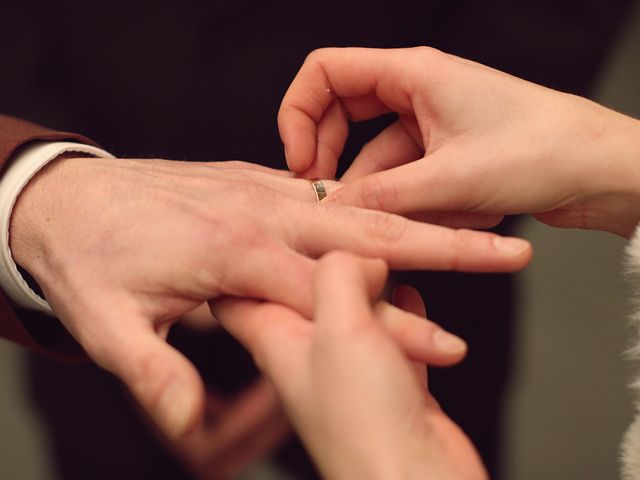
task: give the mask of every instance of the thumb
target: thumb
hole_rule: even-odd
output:
[[[159,337],[145,318],[130,323],[123,329],[121,319],[118,323],[106,322],[98,342],[92,341],[85,347],[89,355],[101,366],[121,379],[146,411],[164,432],[171,438],[181,437],[193,430],[200,421],[204,410],[205,393],[203,383],[193,364],[180,353]]]
[[[368,174],[356,179],[330,194],[322,203],[336,201],[342,204],[405,215],[420,212],[464,212],[477,203],[477,200],[483,198],[483,183],[478,181],[479,166],[469,167],[470,162],[460,161],[464,156],[457,150],[451,147],[438,150],[420,159],[385,170]]]

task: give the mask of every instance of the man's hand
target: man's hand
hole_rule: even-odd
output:
[[[598,229],[629,236],[640,219],[640,122],[586,100],[536,85],[479,64],[432,49],[424,48],[382,50],[354,48],[317,50],[309,56],[284,97],[279,114],[279,127],[290,169],[305,176],[332,177],[348,134],[348,120],[363,120],[396,111],[399,119],[365,146],[342,179],[348,185],[326,200],[388,211],[453,226],[487,227],[498,223],[505,214],[528,213],[553,226]]]
[[[290,433],[290,428],[273,386],[261,378],[232,399],[222,398],[214,392],[207,392],[204,420],[194,431],[185,437],[173,441],[170,446],[190,471],[200,480],[211,480],[235,478],[277,448]]]
[[[322,258],[316,272],[314,285],[315,301],[314,322],[308,322],[293,310],[280,305],[228,298],[212,302],[212,310],[226,329],[240,340],[252,353],[257,363],[276,388],[290,418],[325,478],[350,480],[388,478],[481,479],[487,478],[477,453],[464,433],[446,416],[426,389],[426,368],[416,369],[407,356],[390,337],[376,300],[386,275],[384,262],[360,259],[348,254],[335,252]],[[465,345],[418,315],[424,314],[424,306],[416,291],[405,287],[397,302],[414,313],[395,311],[405,324],[431,331],[431,338],[447,338],[451,347]]]
[[[272,385],[261,378],[230,398],[208,389],[206,393],[204,418],[194,431],[183,437],[174,439],[166,439],[169,450],[175,453],[179,461],[199,480],[211,480],[236,478],[258,462],[269,456],[290,435],[291,429]],[[219,322],[213,317],[207,304],[203,303],[200,307],[180,317],[179,321],[181,325],[195,332],[210,332],[221,328]]]
[[[318,204],[309,183],[282,172],[236,162],[207,164],[156,160],[71,159],[57,160],[32,179],[18,199],[11,225],[11,246],[16,262],[26,268],[38,282],[54,311],[87,352],[101,366],[119,376],[169,435],[176,437],[195,428],[203,414],[205,393],[200,377],[189,361],[163,341],[174,320],[211,298],[224,295],[264,299],[283,304],[311,317],[313,301],[311,282],[317,257],[334,248],[352,251],[365,256],[385,258],[393,268],[453,269],[475,271],[512,271],[526,265],[531,255],[529,243],[479,232],[459,231],[416,223],[394,215],[346,206]],[[330,191],[337,186],[326,182]]]

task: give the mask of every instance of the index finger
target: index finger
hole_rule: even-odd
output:
[[[278,117],[280,135],[285,147],[285,155],[290,169],[301,173],[313,165],[318,147],[318,126],[336,98],[340,100],[352,119],[363,119],[372,118],[390,110],[398,112],[412,111],[410,95],[406,88],[405,77],[402,73],[408,49],[327,48],[314,51],[309,55],[283,98]],[[332,161],[334,168],[346,139],[345,123],[347,119],[333,115],[328,125],[323,125],[329,149],[333,154]]]
[[[308,205],[298,211],[287,226],[289,241],[293,248],[313,257],[318,257],[332,250],[342,250],[371,258],[384,259],[392,269],[413,270],[450,270],[472,272],[511,272],[521,269],[529,263],[531,256],[531,245],[526,240],[464,229],[454,229],[412,221],[400,216],[377,211],[324,202],[322,204]]]
[[[322,257],[319,261],[314,280],[314,289],[315,299],[314,318],[317,323],[318,333],[338,338],[344,338],[346,334],[372,321],[373,315],[372,305],[384,286],[387,274],[387,265],[381,260],[360,257],[351,253],[339,251],[332,251]]]

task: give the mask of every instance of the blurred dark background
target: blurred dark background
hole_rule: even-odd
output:
[[[626,23],[633,3],[629,0],[426,1],[306,2],[257,0],[120,2],[40,1],[0,1],[0,111],[52,127],[86,134],[117,156],[168,158],[193,161],[238,159],[285,168],[275,120],[279,101],[309,51],[324,46],[396,47],[430,45],[560,90],[590,96]],[[417,285],[425,295],[431,317],[468,340],[471,354],[463,364],[447,371],[433,370],[430,379],[435,396],[473,439],[494,478],[500,478],[501,453],[508,450],[503,441],[504,402],[516,364],[518,287],[512,276],[402,273],[396,279]],[[93,478],[189,478],[150,433],[115,380],[90,365],[71,367],[32,355],[22,375],[29,378],[28,393],[47,433],[53,466],[60,479]],[[176,328],[171,340],[195,360],[210,386],[231,396],[256,374],[250,360],[225,334],[200,335]],[[277,454],[277,463],[295,478],[313,478],[312,468],[302,458],[302,449],[292,441]],[[391,120],[385,118],[355,126],[342,160],[345,166],[366,141]],[[501,225],[501,231],[514,231],[516,220]]]

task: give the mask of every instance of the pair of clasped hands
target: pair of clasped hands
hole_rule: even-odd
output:
[[[507,272],[522,269],[532,257],[528,241],[467,229],[486,228],[499,223],[504,215],[527,213],[552,226],[598,229],[629,237],[640,219],[640,123],[582,98],[554,91],[430,48],[384,50],[347,48],[317,50],[308,57],[283,99],[278,120],[290,173],[239,162],[189,163],[158,160],[61,159],[33,178],[18,200],[12,222],[11,246],[16,260],[35,277],[62,322],[98,364],[120,377],[167,435],[186,446],[196,437],[207,438],[201,427],[206,395],[201,379],[189,361],[164,341],[171,324],[206,302],[221,325],[247,347],[276,392],[266,383],[256,386],[258,396],[275,406],[277,397],[323,474],[331,479],[422,478],[486,478],[483,466],[470,442],[428,393],[424,364],[447,366],[462,360],[467,345],[428,320],[420,296],[410,286],[397,287],[392,305],[379,299],[388,268]],[[364,147],[339,182],[324,181],[330,196],[318,204],[306,178],[333,179],[350,123],[390,112],[399,118]],[[235,418],[266,421],[254,398],[246,398]],[[276,424],[238,460],[264,450],[284,429]],[[206,448],[199,455],[206,470]]]

